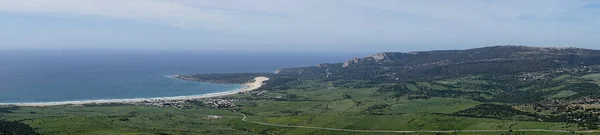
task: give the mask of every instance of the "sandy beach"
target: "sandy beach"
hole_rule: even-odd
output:
[[[242,92],[246,92],[258,89],[263,85],[265,80],[266,81],[270,79],[266,77],[256,77],[253,82],[245,83],[246,87],[239,89],[235,90],[216,93],[212,93],[200,95],[183,96],[171,97],[146,98],[124,99],[118,99],[96,100],[74,101],[48,102],[26,103],[0,103],[0,105],[5,105],[26,106],[44,106],[67,105],[72,105],[95,104],[119,103],[131,104],[133,103],[162,101],[185,100],[194,99],[209,98],[218,97],[236,94]]]

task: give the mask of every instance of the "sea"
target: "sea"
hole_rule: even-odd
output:
[[[367,54],[350,53],[263,52],[233,51],[172,50],[143,50],[73,49],[69,50],[63,49],[45,50],[32,49],[28,50],[0,50],[0,103],[29,103],[52,102],[98,100],[171,97],[207,94],[234,90],[245,87],[241,84],[217,84],[201,82],[186,81],[168,77],[169,75],[180,74],[206,73],[273,72],[278,69],[292,67],[312,66],[321,63],[329,63],[342,62],[353,57],[365,56]]]

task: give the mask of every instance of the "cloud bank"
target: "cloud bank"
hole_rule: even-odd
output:
[[[376,44],[383,47],[402,44],[439,46],[512,44],[543,45],[588,46],[598,45],[600,36],[594,32],[600,27],[600,2],[588,0],[458,0],[449,1],[429,0],[375,0],[371,1],[357,0],[183,0],[1,0],[0,5],[0,12],[13,14],[67,16],[78,16],[140,21],[171,26],[175,29],[186,29],[244,35],[260,38],[256,43],[289,44],[317,44],[334,46]]]

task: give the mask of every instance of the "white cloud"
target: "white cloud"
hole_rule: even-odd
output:
[[[275,0],[0,0],[0,12],[11,12],[9,13],[76,15],[139,20],[164,23],[178,27],[242,34],[249,34],[269,40],[274,43],[315,44],[438,44],[536,44],[597,44],[598,35],[590,34],[595,29],[600,29],[599,9],[588,7],[595,1],[575,0],[455,0],[450,1],[440,0]]]
[[[221,23],[231,21],[222,14],[227,14],[220,11],[203,10],[185,5],[185,3],[178,3],[166,1],[150,0],[2,0],[0,3],[0,11],[18,13],[41,14],[65,14],[78,15],[93,16],[128,19],[134,19],[166,22],[173,25],[180,26],[203,24]]]

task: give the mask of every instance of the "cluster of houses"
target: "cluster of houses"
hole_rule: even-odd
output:
[[[234,102],[241,101],[240,99],[205,99],[207,100],[203,100],[204,105],[208,107],[215,108],[233,108],[237,106],[234,103]]]
[[[214,108],[233,108],[237,107],[234,103],[234,102],[241,101],[241,99],[207,99],[185,100],[171,100],[161,99],[158,99],[154,100],[147,100],[137,103],[134,104],[139,105],[152,106],[165,107],[172,107],[180,109],[191,109],[194,104],[197,105],[209,107]]]
[[[523,81],[532,80],[540,80],[548,78],[548,74],[547,73],[543,73],[536,72],[532,73],[525,73],[519,76],[519,79],[520,77]]]
[[[598,98],[579,98],[577,99],[572,99],[568,100],[562,99],[558,99],[546,100],[540,103],[547,105],[557,106],[561,106],[577,104],[600,104],[600,99]]]
[[[162,107],[172,107],[182,109],[190,109],[192,105],[186,104],[184,100],[168,100],[160,99],[158,100],[146,100],[136,104],[137,105],[155,106]]]
[[[575,68],[560,68],[548,71],[544,71],[534,72],[524,73],[518,76],[517,77],[524,81],[542,80],[547,79],[551,79],[557,76],[552,76],[556,74],[567,73],[595,73],[600,72],[600,66],[596,65],[593,66],[586,66]]]

